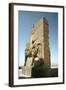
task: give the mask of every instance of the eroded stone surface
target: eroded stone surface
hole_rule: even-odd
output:
[[[31,61],[31,57],[39,57],[39,58],[42,58],[43,60],[46,60],[44,62],[47,63],[50,66],[50,48],[49,48],[49,37],[48,34],[50,33],[48,32],[48,20],[47,19],[42,17],[40,20],[39,19],[37,23],[33,24],[33,27],[32,27],[32,32],[31,32],[30,40],[28,41],[29,44],[26,44],[26,49],[25,50],[27,50],[26,56],[28,57],[26,58],[26,66],[27,64],[31,66],[31,64],[30,63],[32,63],[32,61]],[[30,60],[29,60],[30,57]],[[28,50],[27,49],[28,49]],[[28,55],[27,55],[28,54]]]
[[[25,54],[25,62],[24,66],[26,67],[23,67],[24,69],[23,68],[24,72],[23,70],[24,74],[29,75],[27,74],[32,72],[31,71],[31,66],[34,65],[34,62],[35,58],[39,58],[40,59],[41,58],[44,62],[45,63],[49,66],[50,69],[50,54],[49,41],[49,37],[48,24],[48,20],[45,18],[43,17],[34,24],[33,25],[31,34],[30,39],[26,45]],[[27,70],[27,66],[30,66],[30,68],[28,72]],[[27,73],[25,72],[27,71]],[[32,74],[28,74],[30,75]]]

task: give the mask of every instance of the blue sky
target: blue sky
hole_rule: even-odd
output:
[[[19,40],[18,38],[19,46],[18,45],[19,53],[19,65],[24,65],[25,59],[25,46],[29,39],[31,31],[32,31],[32,25],[38,21],[41,17],[45,17],[48,21],[49,27],[49,44],[51,55],[51,63],[54,64],[58,64],[58,13],[46,12],[36,12],[32,11],[34,12],[30,11],[19,11],[18,16],[18,36]]]

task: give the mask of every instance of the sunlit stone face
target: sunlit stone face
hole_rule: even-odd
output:
[[[35,64],[35,62],[41,61],[42,59],[43,63],[47,64],[49,66],[50,69],[50,48],[49,48],[49,36],[48,35],[50,33],[48,32],[48,20],[46,20],[46,18],[44,18],[43,17],[34,24],[33,23],[32,32],[31,33],[30,39],[28,40],[29,43],[27,45],[25,49],[25,67],[27,66],[31,68],[31,66],[33,66]],[[23,70],[25,74],[25,71],[28,73],[28,71],[26,71],[27,69],[24,68],[25,69],[25,71]],[[30,70],[31,70],[31,69]]]
[[[33,63],[31,59],[32,58],[31,57],[36,59],[37,61],[38,59],[36,58],[42,58],[46,64],[48,64],[49,67],[50,65],[50,53],[49,42],[48,29],[48,20],[47,19],[42,17],[40,20],[37,20],[39,21],[34,24],[33,25],[31,34],[30,39],[28,42],[29,42],[29,45],[28,50],[26,54],[27,55],[28,54],[31,54],[33,56],[29,57],[31,56],[29,55],[28,56],[26,60],[26,65],[31,65],[30,62],[32,62]],[[27,48],[27,47],[26,46],[26,48]]]

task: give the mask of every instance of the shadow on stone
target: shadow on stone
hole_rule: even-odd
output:
[[[44,77],[42,78],[46,77],[48,78],[49,77],[58,77],[58,68],[51,68],[45,63],[44,62],[44,61],[41,57],[40,59],[36,61],[34,59],[34,62],[32,66],[26,66],[22,67],[22,73],[24,74],[24,77],[21,77],[24,78],[41,78]],[[30,77],[25,77],[26,76],[28,76]]]
[[[50,71],[50,70],[48,66],[49,65],[44,64],[44,62],[41,58],[40,60],[34,62],[34,67],[32,69],[32,77],[36,78],[40,77],[38,78],[43,77],[48,77],[50,74],[49,75]]]

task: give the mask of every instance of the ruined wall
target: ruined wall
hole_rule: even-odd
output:
[[[34,24],[33,25],[31,34],[30,39],[28,42],[29,42],[29,50],[26,52],[31,52],[31,55],[26,56],[28,57],[26,61],[25,59],[26,63],[24,64],[27,66],[31,66],[33,63],[33,59],[30,57],[34,57],[33,56],[36,57],[43,59],[45,64],[47,64],[50,68],[50,54],[49,41],[49,34],[48,27],[48,23],[47,19],[42,17],[40,20],[39,20]],[[26,46],[26,48],[27,48],[27,47]],[[34,59],[35,59],[36,58],[34,58]]]

